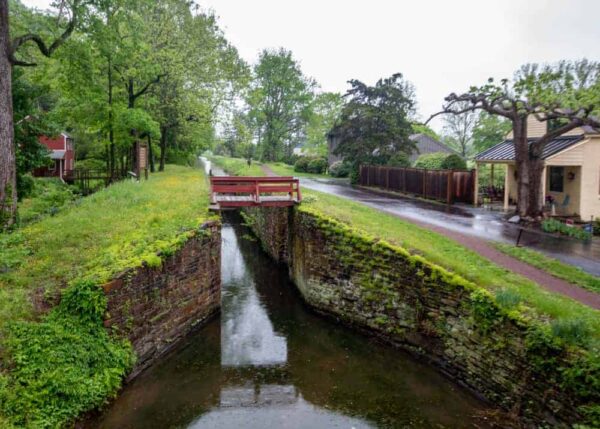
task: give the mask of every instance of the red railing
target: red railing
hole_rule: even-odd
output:
[[[292,177],[242,177],[224,176],[222,177],[211,177],[211,203],[223,207],[266,206],[290,206],[301,201],[301,194],[299,180]]]

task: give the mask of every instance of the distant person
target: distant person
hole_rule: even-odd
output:
[[[250,166],[251,166],[251,162],[252,162],[251,158],[248,158],[247,161],[247,165]]]
[[[212,177],[213,176],[212,167],[209,171],[209,176]]]

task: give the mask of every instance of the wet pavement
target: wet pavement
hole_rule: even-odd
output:
[[[360,188],[351,186],[347,179],[318,179],[300,178],[303,187],[356,201],[386,213],[447,229],[484,240],[515,244],[520,230],[519,226],[503,221],[503,213],[462,205],[448,206],[436,203],[394,195],[382,191]],[[564,262],[579,267],[589,273],[600,276],[600,243],[598,239],[588,242],[550,236],[536,231],[524,230],[520,241],[521,245],[535,249]]]
[[[502,415],[412,356],[347,329],[308,310],[288,277],[287,269],[273,262],[237,221],[222,228],[222,314],[193,334],[180,346],[129,384],[102,415],[84,426],[91,428],[117,429],[140,428],[348,428],[484,428],[492,426],[492,419],[497,425]]]

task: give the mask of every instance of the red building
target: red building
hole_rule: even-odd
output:
[[[75,157],[72,138],[67,133],[63,133],[56,137],[39,136],[39,142],[50,150],[50,157],[53,161],[53,166],[35,170],[33,175],[40,177],[58,177],[62,179],[74,169],[74,161]]]

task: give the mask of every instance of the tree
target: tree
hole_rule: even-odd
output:
[[[505,140],[507,135],[511,129],[511,122],[500,116],[488,114],[487,112],[481,110],[476,124],[473,130],[473,149],[479,153]]]
[[[298,64],[293,58],[291,52],[284,49],[277,50],[265,50],[261,53],[258,64],[254,67],[255,79],[248,98],[248,103],[250,107],[250,115],[258,133],[258,142],[261,159],[265,161],[278,161],[291,158],[294,146],[303,135],[307,123],[310,117],[310,109],[315,83],[304,76]]]
[[[391,157],[399,152],[409,155],[415,150],[415,142],[408,138],[413,132],[412,124],[410,118],[414,111],[414,91],[412,85],[404,80],[400,73],[385,79],[381,79],[373,86],[369,86],[357,80],[349,81],[351,87],[345,95],[346,101],[338,122],[332,130],[340,142],[333,153],[341,156],[352,165],[352,179],[356,181],[360,164],[387,164]]]
[[[460,115],[469,111],[482,110],[492,115],[506,118],[512,124],[512,129],[518,179],[518,191],[517,212],[525,219],[538,219],[542,214],[543,205],[542,196],[542,176],[544,165],[542,154],[545,146],[555,138],[578,127],[585,126],[600,127],[600,63],[584,60],[576,61],[564,61],[554,64],[541,66],[536,64],[525,65],[516,73],[513,80],[504,79],[498,84],[490,78],[487,84],[477,87],[472,87],[468,92],[458,95],[453,93],[446,97],[442,111],[435,114],[429,119],[441,114]],[[528,140],[527,120],[530,115],[543,122],[557,124],[547,128],[547,132],[539,138]]]
[[[59,5],[61,12],[58,17],[59,26],[62,30],[61,34],[48,44],[42,34],[29,32],[10,39],[9,5],[8,0],[0,0],[0,228],[8,227],[13,224],[16,212],[17,197],[16,168],[12,96],[12,72],[13,66],[36,66],[36,61],[20,58],[17,54],[27,45],[33,43],[44,57],[49,57],[70,37],[77,25],[77,20],[86,4],[83,0],[61,1]]]
[[[443,130],[445,135],[444,141],[451,147],[460,153],[465,158],[470,154],[472,145],[472,134],[478,118],[478,114],[471,110],[467,110],[463,113],[458,115],[446,115],[444,118],[444,126]],[[469,104],[464,102],[459,104],[455,107],[460,110],[464,110]]]
[[[344,103],[343,98],[340,94],[336,93],[325,92],[315,96],[310,109],[311,113],[306,129],[306,141],[303,148],[309,153],[321,156],[326,158],[328,152],[327,141],[327,135],[333,127],[341,112]]]
[[[426,125],[418,123],[412,123],[412,125],[413,133],[418,134],[423,134],[428,136],[434,139],[434,140],[441,141],[440,137],[433,129]]]

